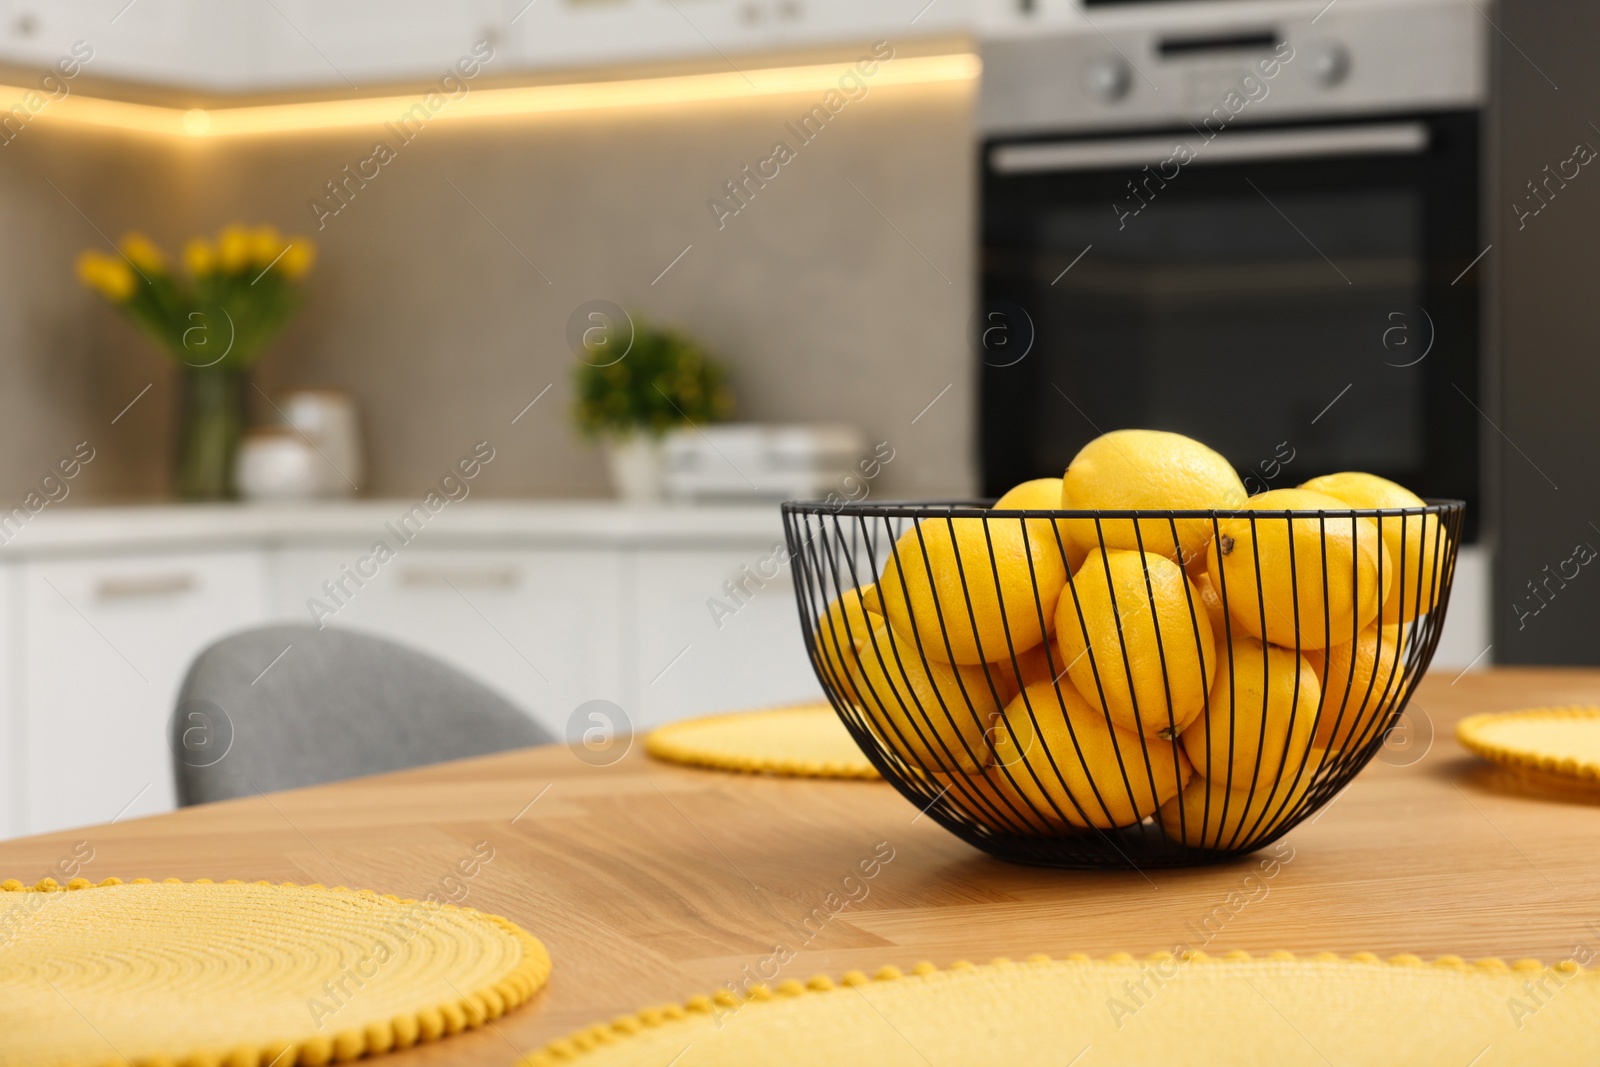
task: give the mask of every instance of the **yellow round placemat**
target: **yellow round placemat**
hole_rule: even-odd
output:
[[[1490,1067],[1502,1063],[1580,1063],[1600,1057],[1600,979],[1570,963],[1546,970],[1536,962],[1464,961],[1449,956],[1429,964],[1405,955],[1386,962],[1368,954],[1296,958],[1284,952],[1257,959],[1238,953],[1214,959],[1195,952],[1186,956],[1031,958],[1023,963],[958,964],[944,971],[922,963],[909,976],[887,967],[873,979],[854,971],[839,980],[788,981],[741,996],[728,991],[592,1026],[527,1057],[525,1067],[573,1063],[578,1067],[801,1067],[926,1067],[933,1065],[998,1064],[1014,1067],[1112,1064],[1271,1067],[1390,1064]]]
[[[673,762],[721,770],[791,776],[863,779],[876,779],[880,776],[854,741],[830,704],[821,701],[759,710],[719,714],[680,721],[656,729],[646,737],[646,751],[654,757]]]
[[[1568,706],[1526,709],[1512,712],[1474,714],[1457,724],[1457,737],[1465,747],[1486,759],[1533,776],[1552,776],[1558,780],[1600,789],[1600,706]]]
[[[447,904],[427,904],[369,892],[311,885],[107,880],[96,886],[80,878],[64,887],[47,880],[32,888],[9,880],[0,891],[0,1066],[13,1067],[91,1067],[108,1063],[189,1067],[308,1067],[401,1048],[482,1024],[529,999],[549,977],[550,959],[541,943],[507,919]]]

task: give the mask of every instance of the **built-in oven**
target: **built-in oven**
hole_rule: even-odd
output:
[[[973,330],[981,377],[981,470],[985,491],[995,495],[1022,480],[1061,470],[1085,442],[1103,432],[1133,426],[1175,430],[1203,440],[1231,459],[1253,494],[1338,470],[1371,470],[1431,497],[1466,498],[1474,531],[1480,495],[1479,408],[1480,107],[1484,91],[1482,18],[1465,1],[1313,4],[1205,5],[1203,17],[1178,4],[1094,7],[1081,25],[1001,34],[984,45],[981,298]]]

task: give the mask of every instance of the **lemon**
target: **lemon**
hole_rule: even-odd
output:
[[[1053,641],[1048,639],[1036,646],[1017,655],[1014,664],[1009,657],[988,665],[991,677],[995,680],[1003,702],[1008,702],[1027,686],[1041,682],[1052,682],[1065,675],[1065,661]]]
[[[1320,688],[1311,664],[1294,651],[1265,644],[1236,632],[1231,647],[1218,649],[1216,675],[1206,710],[1181,736],[1183,747],[1198,774],[1235,789],[1276,780],[1281,769],[1292,776],[1311,747],[1319,704]]]
[[[1236,623],[1249,635],[1284,647],[1320,648],[1352,639],[1380,611],[1393,570],[1373,519],[1334,515],[1324,517],[1236,516],[1219,520],[1219,533],[1208,549],[1210,578]],[[1324,494],[1303,489],[1281,489],[1260,494],[1247,500],[1244,511],[1350,511],[1350,505]]]
[[[1143,736],[1107,722],[1103,713],[1093,708],[1069,682],[1032,684],[1007,705],[991,738],[994,756],[988,776],[1001,797],[1017,799],[1017,807],[1047,825],[1091,826],[1103,829],[1136,824],[1181,790],[1192,771],[1181,749],[1171,742]]]
[[[1321,651],[1308,652],[1306,657],[1322,683],[1324,697],[1316,732],[1315,744],[1337,750],[1365,745],[1379,730],[1372,720],[1384,717],[1400,698],[1396,671],[1404,672],[1405,650],[1402,646],[1402,627],[1398,624],[1380,624],[1375,622],[1363,630],[1356,640]]]
[[[1161,806],[1157,817],[1165,835],[1190,847],[1225,850],[1249,847],[1289,821],[1302,808],[1314,774],[1325,760],[1325,753],[1313,748],[1302,772],[1298,764],[1285,770],[1281,779],[1264,778],[1252,792],[1247,783],[1229,790],[1219,781],[1196,776],[1179,795]]]
[[[874,629],[883,624],[882,618],[868,607],[867,597],[876,595],[871,584],[863,588],[847,590],[829,603],[813,634],[813,643],[820,661],[819,670],[836,688],[845,691],[854,701],[857,696],[854,683],[859,651],[869,640]]]
[[[1215,644],[1219,649],[1223,647],[1230,632],[1226,610],[1208,574],[1202,572],[1197,575],[1191,575],[1191,580],[1199,594],[1200,601],[1205,610],[1211,625]]]
[[[886,618],[902,636],[916,637],[930,659],[961,664],[978,664],[1027,650],[1044,640],[1066,577],[1066,565],[1053,536],[1038,537],[1031,529],[1024,543],[1023,519],[931,518],[902,533],[884,567],[877,591]]]
[[[990,768],[980,774],[953,774],[937,773],[931,776],[950,806],[958,809],[970,819],[998,833],[1034,836],[1057,835],[1078,829],[1059,816],[1047,804],[1043,812],[1037,810],[1009,780]]]
[[[989,757],[984,733],[992,728],[1001,706],[995,689],[979,666],[954,666],[921,657],[914,641],[881,624],[858,652],[856,687],[867,715],[883,744],[916,768],[977,773]]]
[[[1022,483],[1009,490],[994,503],[993,510],[1058,510],[1068,507],[1063,498],[1062,478],[1041,478]],[[1067,556],[1069,568],[1075,571],[1088,552],[1071,537],[1067,520],[1057,520],[1054,525],[1059,532],[1060,546]],[[1057,535],[1051,532],[1051,523],[1047,520],[1028,520],[1029,538],[1053,538]]]
[[[1057,640],[1073,683],[1091,705],[1103,708],[1118,726],[1146,734],[1175,736],[1203,711],[1216,651],[1210,622],[1198,593],[1179,566],[1167,557],[1150,553],[1093,550],[1058,603],[1056,622]]]
[[[1440,567],[1446,565],[1441,523],[1437,514],[1384,517],[1376,520],[1396,572],[1389,593],[1383,603],[1382,620],[1387,623],[1408,621],[1433,609],[1440,594]],[[1387,479],[1361,472],[1345,472],[1312,479],[1300,488],[1327,494],[1354,508],[1422,508],[1426,503],[1409,490]]]
[[[1063,506],[1088,510],[1168,509],[1173,510],[1235,510],[1248,498],[1244,486],[1227,460],[1209,447],[1180,434],[1148,430],[1121,430],[1103,435],[1085,445],[1069,465],[1062,480]],[[1212,521],[1195,519],[1107,519],[1072,521],[1070,529],[1075,540],[1084,547],[1154,552],[1186,564],[1202,556],[1213,533]]]

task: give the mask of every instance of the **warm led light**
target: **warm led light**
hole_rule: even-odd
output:
[[[475,89],[428,115],[426,121],[479,119],[747,99],[772,95],[820,93],[835,87],[848,67],[843,63],[627,80],[520,87]],[[366,126],[376,128],[397,121],[421,102],[425,92],[408,95],[188,110],[76,95],[55,102],[37,116],[47,121],[191,138],[208,138],[302,132]],[[878,87],[970,82],[980,74],[980,59],[971,53],[894,59],[883,63],[867,83],[869,91]],[[0,99],[25,94],[27,89],[0,85]]]

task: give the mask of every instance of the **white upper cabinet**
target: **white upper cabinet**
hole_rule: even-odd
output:
[[[438,80],[463,58],[493,54],[481,69],[487,75],[701,59],[737,70],[760,52],[855,45],[965,32],[974,0],[619,0],[232,0],[0,0],[0,61],[44,71],[62,58],[92,52],[82,71],[100,77],[223,93],[318,88],[347,92],[390,83]]]
[[[343,91],[386,82],[441,79],[464,57],[495,55],[484,69],[492,74],[504,58],[500,46],[505,18],[499,0],[336,0],[272,0],[271,4],[250,2],[255,29],[242,57],[257,86],[266,89],[324,84]]]
[[[150,83],[225,89],[244,82],[239,64],[239,42],[248,38],[248,23],[222,5],[171,0],[0,0],[0,61],[40,70],[37,77],[18,79],[26,88],[40,88],[40,80],[52,72],[67,72],[69,79],[82,75]]]
[[[970,24],[972,0],[686,0],[532,0],[507,0],[506,27],[514,62],[526,68],[555,68],[691,58],[711,59],[736,70],[758,53],[832,46],[866,46],[880,39],[895,42],[921,37],[964,33]]]
[[[766,47],[764,28],[744,21],[737,0],[536,0],[524,9],[518,0],[510,0],[516,8],[507,16],[508,38],[514,62],[520,67],[550,69],[706,57],[727,57]]]
[[[771,43],[782,48],[826,45],[869,44],[883,39],[891,44],[919,37],[963,34],[969,27],[972,16],[972,0],[768,0],[748,0],[743,6],[755,12],[770,31]]]

